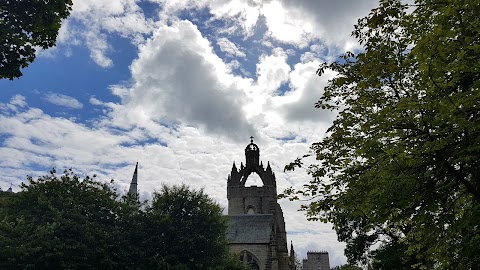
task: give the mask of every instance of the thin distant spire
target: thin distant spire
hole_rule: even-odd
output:
[[[137,185],[138,169],[138,163],[137,161],[135,169],[129,189],[128,193],[132,194],[136,194],[138,193],[137,189]]]

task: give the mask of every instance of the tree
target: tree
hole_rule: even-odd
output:
[[[61,20],[67,18],[70,13],[72,5],[72,0],[4,0],[0,2],[0,79],[4,78],[13,79],[22,76],[20,69],[26,67],[35,60],[37,47],[44,49],[55,46],[57,37],[61,24]]]
[[[222,213],[221,207],[210,198],[201,190],[192,190],[184,185],[171,187],[162,186],[161,190],[154,194],[152,203],[146,210],[146,216],[145,233],[151,236],[146,240],[144,249],[147,250],[147,256],[149,263],[146,269],[245,269],[240,261],[228,252],[226,237],[226,221]]]
[[[105,185],[100,183],[89,177],[82,180],[70,170],[58,177],[54,169],[50,175],[44,176],[35,181],[29,176],[29,185],[22,184],[22,191],[12,196],[0,206],[0,269],[116,269],[122,260],[118,251],[121,247],[117,244],[124,234],[119,225],[120,202],[116,201],[116,194]]]
[[[139,202],[138,197],[128,194],[121,198],[105,184],[101,183],[90,177],[81,179],[70,169],[59,177],[54,170],[50,174],[35,180],[29,177],[29,184],[22,184],[22,191],[5,197],[0,202],[0,269],[161,269],[170,270],[197,269],[220,270],[245,270],[244,264],[228,252],[226,237],[226,223],[220,207],[201,190],[191,190],[185,186],[162,187],[161,191],[155,194],[152,202]]]
[[[330,269],[332,270],[361,270],[363,269],[357,266],[345,264],[346,265],[337,266]],[[391,268],[394,269],[396,268]]]
[[[408,254],[407,250],[408,246],[404,243],[396,242],[391,242],[382,244],[379,248],[372,252],[372,256],[373,258],[369,265],[368,269],[375,270],[387,270],[391,269],[402,270],[408,270],[413,268],[411,266],[415,264],[417,260],[413,254]],[[428,269],[432,269],[434,268],[432,263],[428,264]]]
[[[338,111],[338,115],[322,141],[313,144],[311,150],[319,162],[306,170],[314,178],[300,190],[287,189],[284,195],[294,199],[303,194],[312,200],[302,207],[311,219],[332,222],[340,240],[346,242],[346,256],[350,262],[366,262],[373,257],[392,256],[408,257],[405,268],[472,269],[480,264],[480,162],[480,124],[479,120],[480,88],[480,0],[418,0],[410,7],[397,0],[381,0],[378,8],[373,9],[368,16],[359,20],[353,33],[365,50],[356,54],[348,52],[335,62],[322,64],[317,72],[320,76],[327,68],[337,72],[337,76],[330,80],[316,107]],[[404,247],[401,252],[371,252],[372,246],[377,243],[386,248],[392,245]],[[292,169],[303,164],[300,158],[285,168]]]

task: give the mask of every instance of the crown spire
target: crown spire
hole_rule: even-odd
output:
[[[246,163],[246,167],[251,168],[255,167],[259,165],[259,153],[260,151],[258,147],[254,142],[253,144],[253,136],[250,136],[251,142],[245,149]]]

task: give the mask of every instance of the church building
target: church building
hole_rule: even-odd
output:
[[[245,149],[246,164],[241,163],[239,170],[234,163],[227,181],[228,215],[229,225],[227,234],[230,250],[235,254],[252,269],[257,270],[295,270],[295,258],[292,244],[290,255],[288,251],[285,224],[282,210],[277,201],[276,179],[268,162],[265,168],[259,157],[260,151],[257,145],[253,143],[253,136],[251,142]],[[244,186],[251,173],[256,173],[263,182],[263,186]]]
[[[246,162],[237,168],[234,162],[227,183],[228,212],[227,216],[228,220],[227,238],[230,250],[252,270],[295,270],[295,251],[291,243],[290,254],[287,248],[287,239],[283,212],[277,201],[276,179],[269,162],[264,166],[260,159],[260,150],[251,137],[251,142],[245,149]],[[303,270],[329,270],[328,252],[309,252],[303,262]],[[137,195],[138,161],[137,162],[128,193]],[[256,173],[262,181],[263,186],[246,186],[248,177]]]

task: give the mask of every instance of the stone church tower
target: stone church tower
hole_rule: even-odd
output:
[[[307,254],[307,258],[303,259],[303,263],[302,270],[330,270],[329,257],[328,252],[324,251],[319,252],[315,251],[308,251]]]
[[[251,269],[260,270],[295,270],[293,245],[290,256],[287,249],[285,224],[282,210],[277,200],[276,180],[269,163],[265,169],[260,159],[260,151],[257,145],[253,143],[253,136],[251,142],[245,149],[246,165],[242,163],[238,170],[234,162],[227,184],[228,212],[229,225],[227,237],[229,241],[229,246],[232,252],[238,255],[238,258],[248,264]],[[245,187],[246,179],[253,173],[258,174],[264,185],[260,187],[256,186]]]

